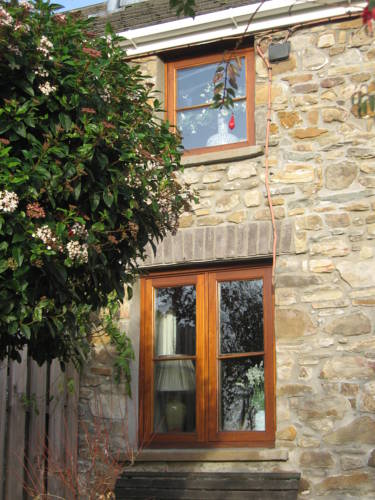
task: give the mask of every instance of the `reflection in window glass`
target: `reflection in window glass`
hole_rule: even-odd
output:
[[[220,394],[220,431],[265,431],[265,408],[264,385],[264,370],[263,355],[250,358],[232,359],[220,360],[220,377],[221,381]]]
[[[196,333],[196,292],[194,284],[176,287],[160,288],[155,289],[155,356],[185,355],[195,355]]]
[[[214,63],[177,70],[177,108],[187,107],[204,104],[209,104],[212,100],[214,85],[213,80],[218,63]],[[241,69],[237,79],[238,88],[236,91],[236,97],[246,97],[245,59],[241,57]]]
[[[264,347],[263,340],[263,284],[262,280],[240,280],[238,281],[219,282],[219,289],[220,333],[220,352],[223,354],[263,351]]]
[[[183,139],[182,143],[185,149],[189,149],[229,144],[248,140],[247,138],[246,100],[242,100],[234,103],[233,113],[235,122],[235,128],[231,131],[229,124],[231,113],[227,110],[212,109],[208,107],[177,112],[177,126],[182,135]]]

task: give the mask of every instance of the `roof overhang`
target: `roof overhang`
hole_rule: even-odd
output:
[[[248,34],[253,34],[269,30],[280,29],[297,24],[311,22],[318,22],[324,19],[332,19],[344,16],[358,15],[366,5],[365,1],[309,0],[269,0],[259,7],[259,3],[233,8],[196,16],[195,19],[189,18],[154,25],[142,28],[128,30],[117,33],[125,39],[123,44],[128,56],[142,55],[165,51],[171,49],[240,36],[244,31],[252,14],[259,8],[246,32]]]

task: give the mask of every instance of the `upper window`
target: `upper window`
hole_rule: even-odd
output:
[[[142,322],[140,392],[140,439],[143,444],[154,446],[247,446],[272,445],[274,441],[274,358],[271,283],[271,267],[217,269],[179,272],[173,272],[168,275],[155,274],[142,279]]]
[[[231,53],[231,57],[240,62],[240,70],[235,81],[238,87],[235,91],[234,106],[233,110],[221,109],[213,109],[211,106],[214,88],[213,81],[216,69],[223,59],[223,54],[219,54],[176,61],[168,63],[166,80],[167,112],[169,121],[177,127],[182,135],[182,142],[186,152],[198,153],[203,151],[224,149],[254,144],[254,127],[253,123],[254,105],[254,85],[253,50],[248,49]]]

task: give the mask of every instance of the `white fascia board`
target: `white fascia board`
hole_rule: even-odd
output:
[[[241,35],[245,28],[251,15],[260,4],[254,4],[246,6],[238,7],[199,16],[194,19],[188,18],[137,29],[117,33],[129,41],[123,44],[129,56],[139,55],[168,49]],[[339,2],[332,0],[282,0],[271,0],[263,4],[257,13],[247,31],[248,34],[269,30],[306,22],[352,14],[358,14],[366,5],[365,1]]]

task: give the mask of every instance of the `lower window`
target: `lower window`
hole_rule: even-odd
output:
[[[201,447],[208,446],[270,446],[274,443],[275,423],[273,314],[272,301],[271,266],[248,267],[214,268],[203,270],[151,274],[142,279],[142,324],[140,375],[140,442],[145,446]]]

